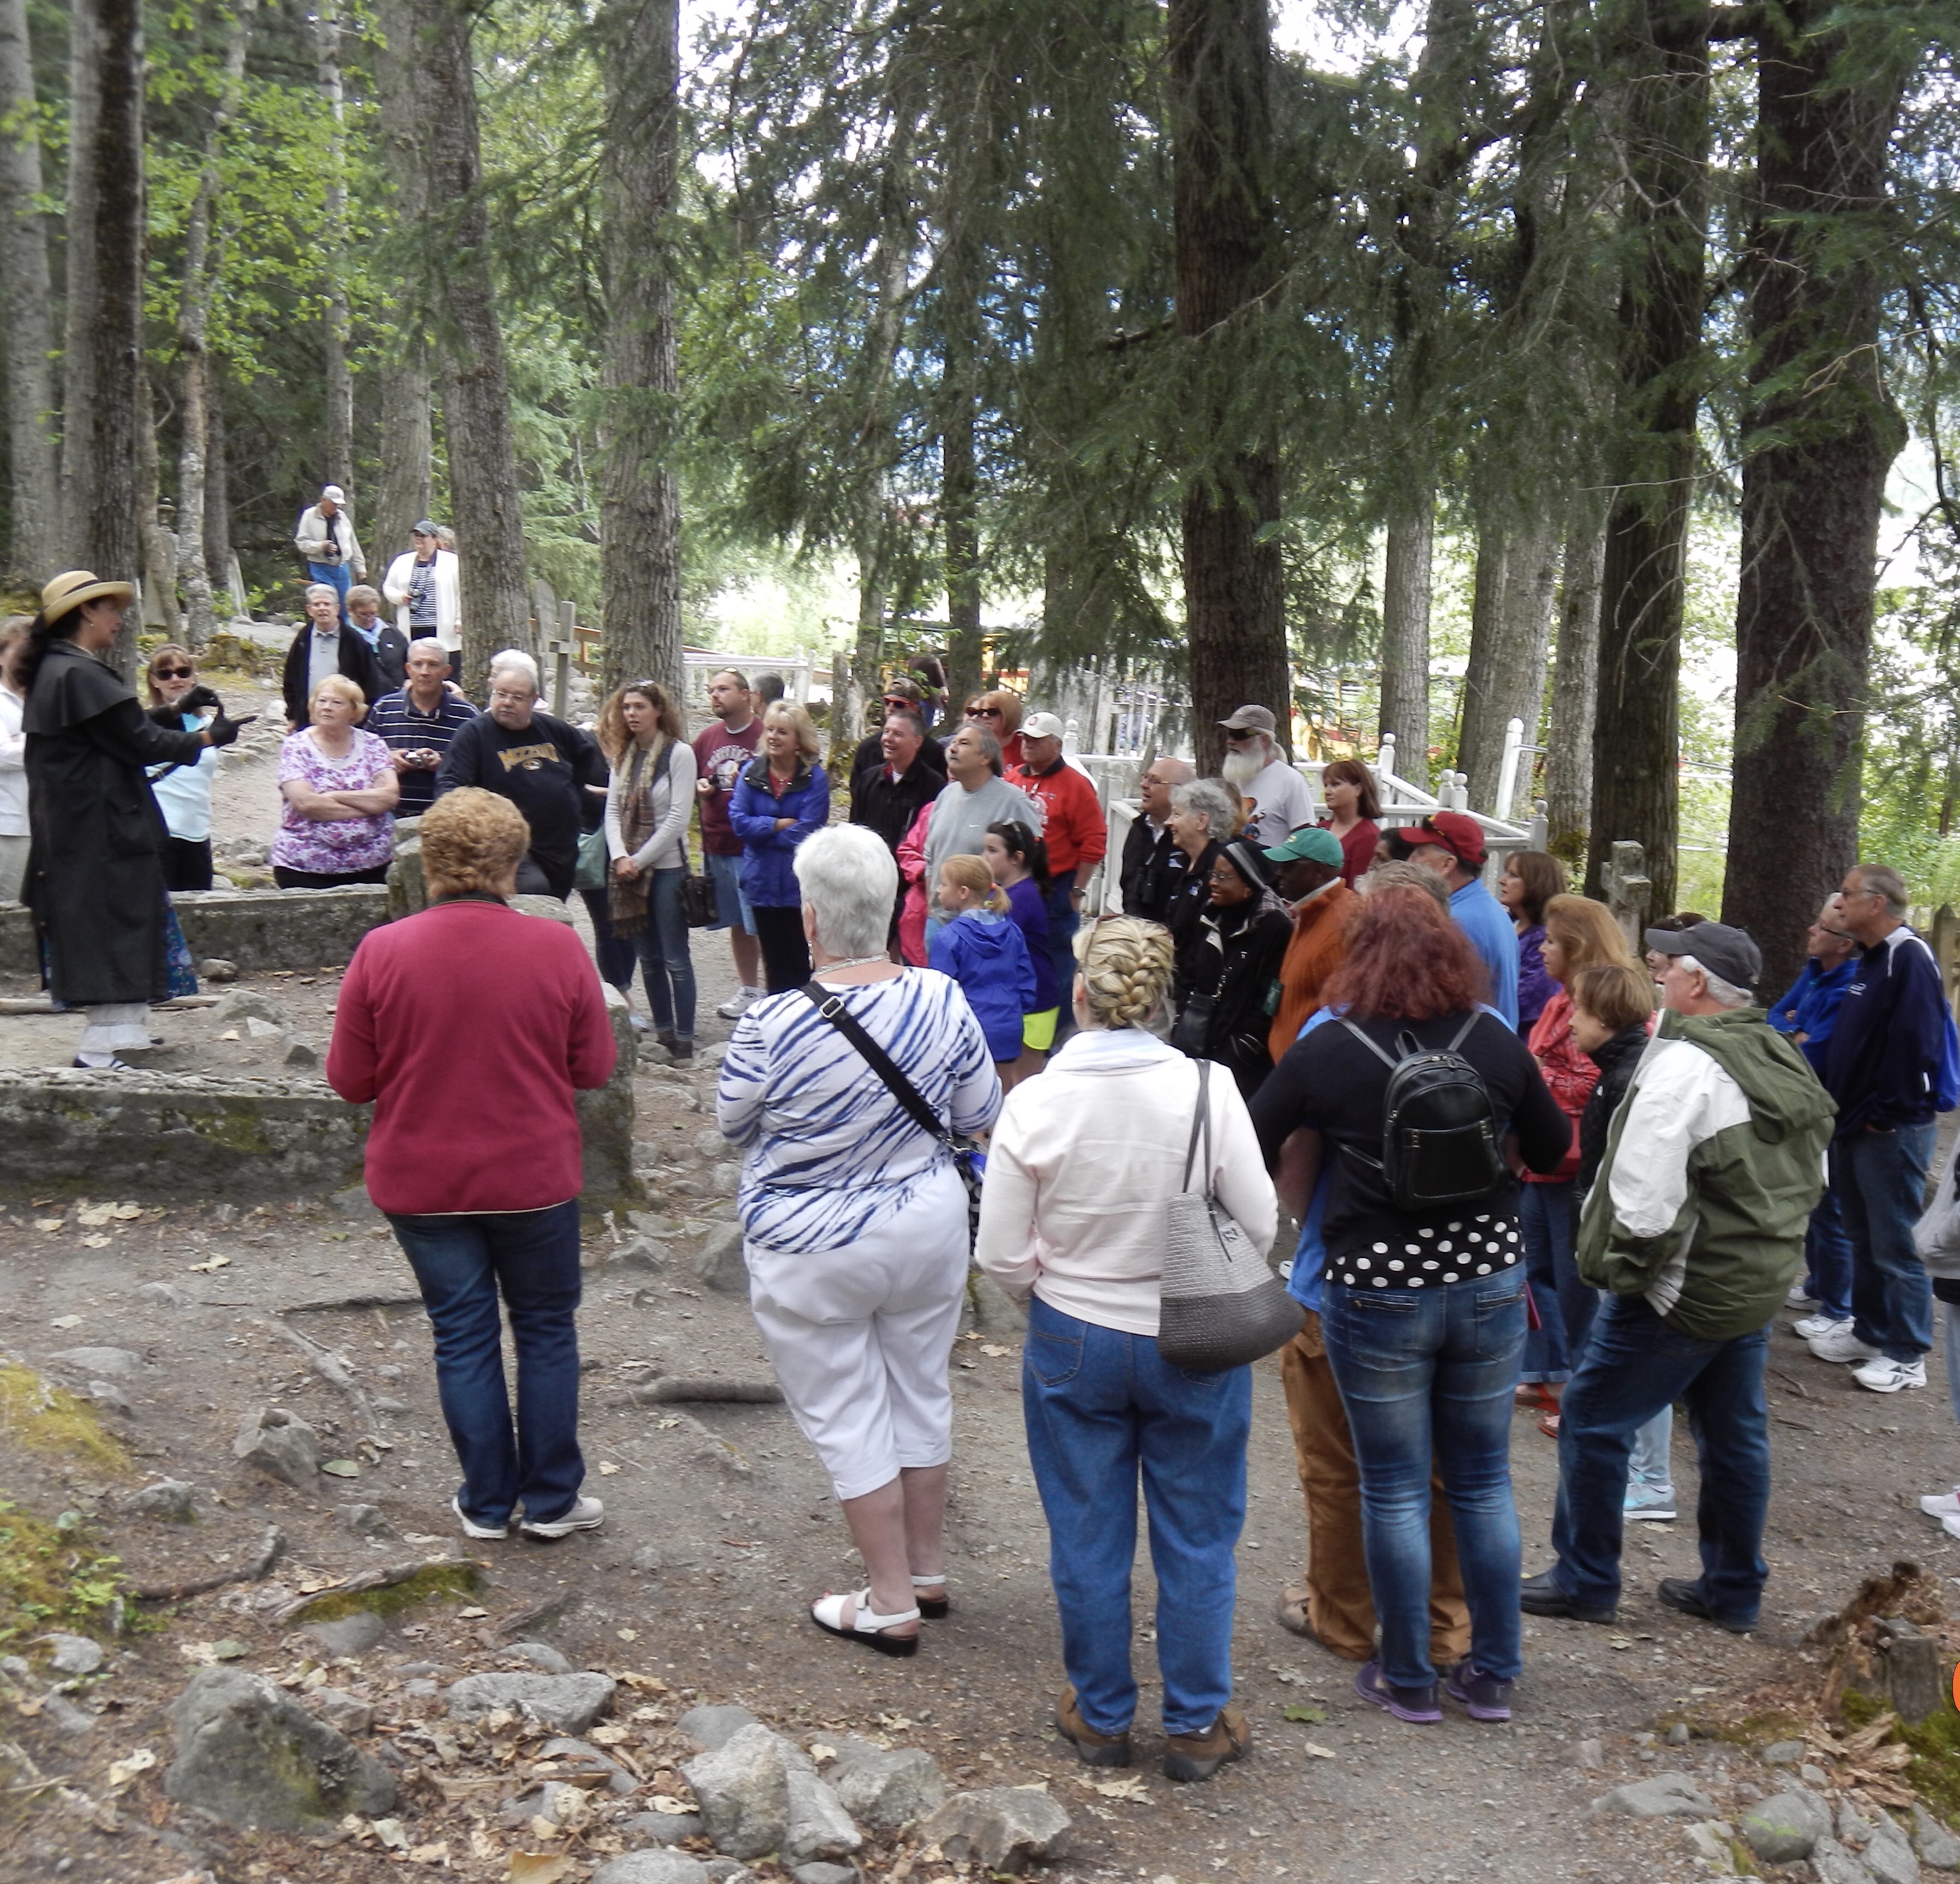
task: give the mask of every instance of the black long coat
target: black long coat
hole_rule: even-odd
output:
[[[31,842],[24,895],[48,942],[50,993],[75,1007],[151,1001],[168,995],[164,921],[166,894],[161,859],[167,831],[145,772],[146,765],[196,762],[204,747],[199,734],[162,729],[146,718],[133,692],[103,663],[68,641],[51,644],[34,680],[23,714]]]

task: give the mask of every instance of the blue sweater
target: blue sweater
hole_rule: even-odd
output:
[[[1823,1071],[1823,1083],[1839,1108],[1835,1135],[1844,1137],[1872,1126],[1884,1130],[1930,1122],[1946,1039],[1946,1010],[1940,973],[1930,948],[1910,928],[1902,925],[1857,958],[1838,1014]]]
[[[1023,1050],[1023,1017],[1036,1010],[1036,973],[1020,928],[1005,916],[976,910],[968,912],[943,925],[928,944],[928,966],[957,981],[986,1036],[990,1052],[996,1062],[1016,1060]]]
[[[780,798],[769,789],[767,755],[759,754],[743,770],[730,802],[728,816],[731,829],[743,842],[740,879],[742,892],[752,906],[798,907],[801,900],[793,867],[794,852],[806,838],[828,823],[830,809],[829,784],[822,765],[802,764]],[[791,826],[778,831],[775,821],[786,817],[797,820]]]
[[[1821,971],[1816,959],[1809,958],[1795,985],[1767,1013],[1768,1024],[1784,1035],[1804,1034],[1799,1049],[1822,1079],[1840,1007],[1858,965],[1854,956],[1828,972]]]
[[[1478,878],[1455,890],[1450,896],[1451,914],[1489,970],[1491,1004],[1515,1031],[1519,1021],[1519,938],[1510,917]]]

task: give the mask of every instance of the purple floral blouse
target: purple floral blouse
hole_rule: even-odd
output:
[[[269,856],[272,864],[320,875],[361,873],[390,863],[393,854],[393,819],[387,813],[347,820],[320,820],[307,818],[289,801],[285,801]],[[377,775],[392,769],[388,749],[380,737],[356,728],[348,756],[336,762],[317,745],[310,727],[289,735],[281,745],[279,782],[299,779],[316,793],[369,789]]]

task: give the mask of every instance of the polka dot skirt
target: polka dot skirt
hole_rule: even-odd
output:
[[[1422,1227],[1413,1232],[1418,1240],[1394,1243],[1379,1240],[1334,1262],[1335,1278],[1345,1286],[1419,1288],[1427,1284],[1449,1284],[1486,1275],[1519,1262],[1522,1253],[1520,1231],[1515,1220],[1483,1214],[1441,1226]]]

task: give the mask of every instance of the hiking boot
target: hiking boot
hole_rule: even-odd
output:
[[[1472,1661],[1466,1658],[1452,1669],[1446,1679],[1446,1688],[1449,1698],[1463,1705],[1472,1720],[1488,1722],[1508,1722],[1511,1718],[1510,1699],[1514,1684],[1484,1674],[1475,1669]]]
[[[1662,1578],[1657,1586],[1657,1598],[1662,1605],[1687,1615],[1709,1621],[1730,1633],[1747,1635],[1758,1628],[1758,1619],[1753,1617],[1745,1621],[1720,1617],[1710,1609],[1694,1580],[1684,1578]]]
[[[1131,1749],[1128,1732],[1114,1736],[1105,1735],[1089,1726],[1080,1714],[1073,1685],[1064,1688],[1055,1705],[1054,1720],[1058,1733],[1074,1746],[1079,1760],[1086,1765],[1098,1767],[1127,1767],[1131,1764]]]
[[[1173,1781],[1195,1782],[1208,1780],[1225,1764],[1242,1758],[1249,1750],[1252,1738],[1249,1721],[1242,1711],[1230,1704],[1221,1711],[1206,1733],[1168,1736],[1163,1766],[1166,1777]]]
[[[1377,1660],[1370,1660],[1358,1670],[1353,1683],[1354,1691],[1360,1699],[1390,1714],[1395,1718],[1408,1724],[1435,1724],[1443,1719],[1434,1682],[1420,1687],[1400,1687],[1388,1682]]]
[[[1598,1608],[1577,1604],[1557,1584],[1550,1570],[1522,1579],[1519,1604],[1524,1613],[1537,1616],[1571,1619],[1592,1624],[1611,1625],[1617,1619],[1617,1606]]]

